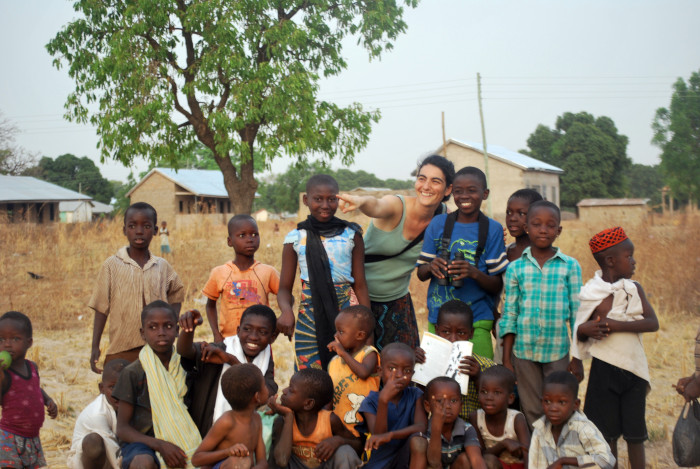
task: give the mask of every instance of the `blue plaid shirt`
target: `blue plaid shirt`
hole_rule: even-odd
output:
[[[549,363],[568,355],[570,346],[570,334],[566,323],[573,332],[579,302],[579,293],[582,285],[580,265],[576,260],[561,253],[558,247],[554,256],[546,261],[541,269],[528,247],[519,259],[510,264],[506,272],[505,281],[505,309],[499,323],[501,337],[511,333],[516,335],[513,351],[517,358],[543,363]]]

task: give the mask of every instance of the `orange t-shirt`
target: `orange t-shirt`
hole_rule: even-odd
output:
[[[212,269],[209,279],[201,292],[208,298],[215,301],[221,297],[218,316],[219,330],[224,337],[236,335],[243,311],[248,307],[255,304],[269,305],[268,294],[272,293],[277,294],[279,287],[279,273],[271,266],[263,264],[257,261],[249,268],[242,272],[232,261]]]
[[[315,454],[316,445],[322,441],[333,436],[330,418],[332,412],[327,410],[320,410],[318,414],[316,426],[313,432],[307,436],[302,435],[297,426],[296,419],[294,420],[293,427],[292,453],[307,467],[312,469],[321,465],[322,461],[317,458]]]

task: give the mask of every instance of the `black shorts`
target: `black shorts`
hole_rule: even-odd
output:
[[[585,414],[598,428],[607,441],[617,440],[621,435],[629,443],[640,443],[648,440],[645,418],[645,408],[648,383],[643,379],[630,372],[595,358],[593,358],[590,371],[584,409]]]

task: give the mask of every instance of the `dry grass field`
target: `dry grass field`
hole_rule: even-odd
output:
[[[0,225],[0,311],[19,310],[29,315],[34,325],[34,345],[27,356],[38,363],[44,389],[55,399],[59,408],[58,420],[46,420],[41,436],[49,466],[53,468],[65,467],[65,456],[69,446],[75,419],[84,406],[96,395],[99,377],[91,372],[88,365],[93,313],[86,307],[92,288],[93,279],[103,261],[125,243],[121,220],[95,225]],[[643,286],[660,320],[660,332],[645,336],[645,346],[651,369],[652,389],[647,402],[647,422],[650,438],[647,448],[647,460],[650,467],[675,467],[671,455],[670,438],[683,401],[671,387],[679,377],[689,375],[693,369],[692,357],[693,341],[700,319],[700,244],[691,240],[700,230],[700,217],[680,217],[670,220],[656,220],[655,226],[627,229],[636,246],[637,272],[636,278]],[[233,254],[226,244],[226,227],[203,224],[185,231],[172,230],[171,241],[174,251],[169,259],[186,285],[186,298],[182,308],[204,308],[199,290],[207,280],[210,269],[231,259]],[[578,259],[582,265],[584,280],[591,277],[595,266],[587,247],[588,238],[602,227],[585,227],[574,221],[563,223],[564,228],[559,244],[566,253]],[[261,224],[261,245],[257,258],[280,269],[283,236],[293,227],[293,223],[281,224],[279,233],[272,233],[273,222]],[[282,336],[274,345],[278,385],[287,385],[292,368],[292,361],[284,361],[292,345]],[[420,323],[424,326],[426,316],[425,301],[426,285],[413,279],[411,288]],[[197,331],[201,340],[210,340],[211,334],[206,324]],[[624,445],[621,445],[621,467],[627,467]],[[33,272],[44,277],[36,281],[26,272]],[[153,241],[154,252],[158,253],[158,240]]]

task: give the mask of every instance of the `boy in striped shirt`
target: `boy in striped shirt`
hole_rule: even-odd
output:
[[[569,363],[570,331],[574,328],[581,284],[581,268],[576,260],[564,254],[552,245],[561,232],[559,207],[549,201],[539,201],[531,204],[527,217],[527,231],[532,245],[525,249],[521,257],[511,264],[506,272],[505,286],[506,296],[504,312],[499,324],[501,336],[504,340],[503,364],[516,373],[519,395],[523,412],[530,426],[543,415],[541,403],[543,379],[554,371],[572,370],[578,379],[582,379],[582,370],[572,368]]]

